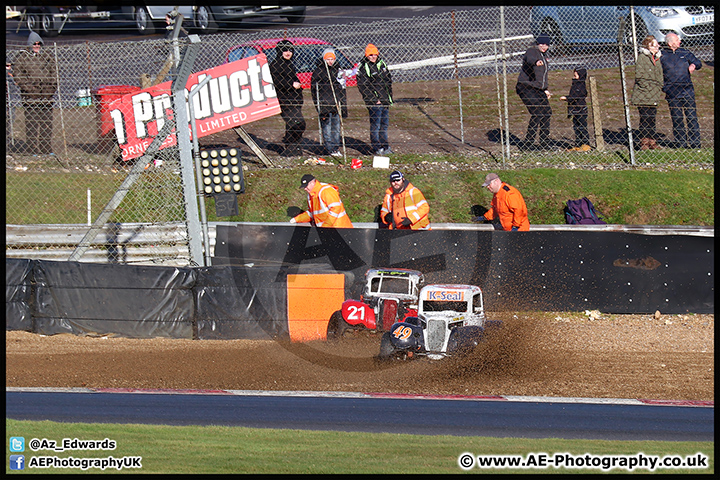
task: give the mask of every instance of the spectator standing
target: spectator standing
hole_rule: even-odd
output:
[[[539,149],[548,149],[551,145],[549,134],[552,111],[549,100],[552,95],[549,90],[548,77],[549,68],[548,63],[548,52],[551,39],[547,34],[540,34],[536,40],[536,44],[527,49],[523,57],[521,69],[516,86],[516,92],[524,103],[530,115],[527,131],[521,147],[525,149],[535,148],[534,144],[536,136],[539,136]]]
[[[285,133],[282,141],[285,146],[282,156],[297,156],[302,155],[300,141],[306,128],[306,124],[302,113],[303,99],[303,90],[297,75],[297,70],[293,62],[294,52],[294,46],[291,41],[285,39],[276,44],[276,58],[270,63],[269,67],[281,109],[281,116],[285,124]]]
[[[392,78],[387,63],[380,57],[378,48],[372,44],[368,44],[365,50],[365,56],[358,66],[357,77],[358,89],[362,96],[369,113],[371,149],[377,155],[388,155],[393,153],[389,146],[388,134],[389,118],[389,107],[393,104],[392,93]]]
[[[567,96],[561,96],[560,99],[568,101],[568,118],[572,118],[573,126],[575,137],[575,146],[569,149],[569,151],[589,151],[591,148],[589,144],[589,136],[587,124],[588,112],[586,97],[588,92],[586,84],[587,74],[587,70],[583,67],[577,66],[573,72],[573,78],[570,90]]]
[[[429,205],[421,191],[410,183],[401,172],[396,170],[389,175],[390,186],[386,191],[380,213],[380,219],[392,229],[430,230],[429,215]]]
[[[515,188],[500,180],[499,176],[493,172],[487,175],[482,187],[486,188],[494,194],[491,203],[491,208],[482,216],[474,218],[475,221],[491,221],[495,219],[499,220],[502,230],[509,231],[528,231],[530,226],[528,218],[527,208],[522,194]]]
[[[661,61],[662,54],[659,44],[653,35],[647,35],[641,44],[635,70],[635,82],[632,95],[632,104],[638,107],[639,121],[638,135],[640,139],[640,150],[661,149],[657,143],[656,122],[657,107],[660,100],[663,86],[663,69]]]
[[[27,41],[27,49],[20,53],[12,66],[12,74],[21,92],[22,105],[25,114],[26,146],[28,154],[52,154],[51,144],[53,124],[53,97],[57,90],[56,70],[55,63],[50,53],[43,50],[44,41],[36,32],[31,32]]]
[[[338,66],[335,64],[336,56],[333,49],[328,48],[323,51],[323,56],[312,74],[311,81],[311,94],[317,110],[321,125],[324,144],[328,154],[338,158],[342,156],[339,147],[341,143],[341,122],[340,115],[347,119],[347,106],[346,91],[342,82]]]
[[[700,148],[701,144],[694,89],[691,77],[692,73],[702,67],[701,61],[689,50],[680,47],[681,41],[678,35],[674,33],[667,33],[666,38],[667,48],[663,50],[661,61],[663,70],[664,82],[663,90],[666,95],[672,121],[674,141],[677,148]]]
[[[307,193],[308,210],[290,219],[290,223],[311,223],[318,227],[354,228],[345,210],[342,200],[340,199],[338,187],[327,183],[319,182],[312,174],[306,174],[301,177],[300,188],[304,189]]]

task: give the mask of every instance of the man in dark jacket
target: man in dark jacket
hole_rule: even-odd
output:
[[[26,140],[27,153],[32,154],[52,154],[51,144],[53,121],[53,97],[57,89],[55,62],[49,52],[42,51],[43,39],[35,32],[31,32],[27,42],[28,48],[19,55],[12,66],[12,75],[21,92],[22,103],[25,114]]]
[[[530,149],[534,147],[535,136],[539,134],[539,148],[546,149],[551,146],[549,135],[552,110],[549,103],[550,93],[548,89],[548,57],[547,53],[551,40],[548,35],[543,34],[537,37],[536,43],[527,50],[523,57],[521,70],[516,86],[516,91],[525,105],[530,115],[527,131],[522,147]]]
[[[371,148],[376,155],[388,155],[393,153],[389,146],[388,136],[389,116],[389,106],[393,104],[392,93],[392,78],[388,67],[385,61],[379,57],[379,51],[375,45],[368,44],[365,51],[365,56],[358,66],[357,77],[358,89],[362,96],[369,113]]]
[[[303,92],[293,60],[294,52],[294,44],[288,40],[281,40],[276,46],[276,58],[270,63],[269,67],[281,109],[281,116],[285,123],[285,133],[282,141],[286,149],[281,153],[285,156],[295,156],[303,154],[300,144],[306,125],[302,112],[303,100]]]
[[[347,118],[347,99],[345,87],[340,81],[342,77],[338,66],[335,62],[336,56],[333,49],[328,48],[323,51],[323,58],[319,60],[311,78],[311,95],[319,116],[322,132],[323,142],[328,154],[338,158],[343,154],[339,151],[342,129],[341,118]]]
[[[702,67],[702,63],[688,50],[680,47],[681,40],[676,33],[668,33],[665,39],[669,48],[663,50],[661,58],[664,81],[663,91],[665,92],[672,120],[674,140],[677,148],[700,148],[701,144],[694,89],[690,74]]]

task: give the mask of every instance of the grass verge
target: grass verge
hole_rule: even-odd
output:
[[[537,168],[538,169],[497,171],[502,179],[520,190],[527,204],[531,224],[565,224],[563,208],[567,200],[587,196],[609,224],[714,226],[714,174],[710,172],[690,171],[608,171]],[[353,170],[347,167],[331,165],[247,171],[245,175],[246,192],[238,196],[239,215],[219,218],[215,215],[214,200],[208,199],[206,203],[208,221],[288,222],[287,210],[290,205],[306,209],[306,193],[298,188],[300,176],[305,173],[312,173],[321,181],[337,185],[349,216],[353,222],[374,222],[375,207],[380,204],[388,185],[388,170],[368,169]],[[57,173],[34,177],[35,188],[29,193],[25,181],[13,181],[13,176],[29,174],[6,172],[6,200],[9,205],[18,197],[36,196],[32,201],[25,201],[26,208],[7,210],[7,224],[64,223],[85,223],[87,216],[86,189],[92,187],[94,211],[98,212],[112,196],[113,186],[105,176],[92,174],[81,175]],[[470,207],[476,204],[489,207],[492,196],[481,184],[489,170],[452,169],[452,159],[434,158],[430,167],[426,157],[408,155],[398,159],[407,178],[424,193],[430,205],[430,222],[443,223],[471,223]],[[146,218],[146,202],[128,202],[123,204],[121,221],[152,221],[158,218]],[[133,192],[139,198],[150,196],[152,192]],[[78,185],[78,177],[84,180]]]
[[[123,470],[127,473],[193,474],[198,473],[389,473],[463,473],[458,464],[458,457],[466,452],[476,455],[519,455],[528,460],[527,454],[543,452],[549,455],[568,453],[577,456],[636,455],[641,452],[645,455],[691,457],[700,452],[707,457],[707,468],[696,469],[684,468],[654,470],[666,473],[714,473],[714,442],[617,441],[434,436],[323,431],[261,429],[215,426],[171,426],[104,424],[70,424],[46,421],[38,422],[6,419],[6,445],[11,436],[23,436],[27,442],[34,438],[61,441],[65,438],[84,440],[113,440],[118,444],[115,450],[75,451],[60,453],[52,451],[24,451],[27,466],[33,456],[48,456],[86,458],[141,456],[142,469]],[[601,473],[602,469],[577,469],[546,467],[526,469],[515,468],[481,469],[476,466],[471,471],[486,473]],[[74,473],[79,471],[52,468],[33,470],[39,473]],[[611,473],[628,473],[623,468],[615,468]],[[649,473],[648,469],[634,469],[639,473]],[[98,469],[90,469],[87,473],[100,473]],[[5,473],[13,473],[7,463]]]

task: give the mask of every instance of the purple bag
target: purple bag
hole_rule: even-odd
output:
[[[564,211],[567,224],[607,224],[597,213],[591,201],[588,198],[584,197],[578,200],[568,200]]]

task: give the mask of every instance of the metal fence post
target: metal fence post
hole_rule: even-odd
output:
[[[628,145],[631,165],[635,166],[635,156],[633,136],[626,86],[623,53],[624,42],[625,20],[621,18],[618,39],[618,56],[619,60],[623,102],[625,119],[627,132]]]
[[[505,27],[504,6],[500,6],[500,18],[501,36],[503,72],[504,110],[505,119],[506,157],[510,159],[509,114],[507,83],[507,61],[505,35]]]
[[[205,257],[205,266],[211,266],[212,262],[210,252],[210,245],[206,213],[206,209],[204,195],[202,191],[202,178],[199,154],[199,145],[198,141],[196,121],[194,113],[194,96],[213,78],[208,74],[202,81],[198,83],[196,88],[191,90],[188,95],[188,100],[193,146],[195,168],[197,187],[200,191],[198,197],[200,204],[200,212],[203,236]]]
[[[180,161],[180,166],[186,210],[186,217],[188,229],[190,258],[192,265],[203,265],[202,244],[202,237],[197,200],[197,191],[193,174],[193,164],[192,147],[190,141],[190,131],[188,127],[189,122],[187,108],[187,101],[185,97],[187,81],[196,59],[200,41],[198,35],[188,35],[190,43],[180,64],[177,77],[172,83],[173,105],[176,122],[176,132]]]

